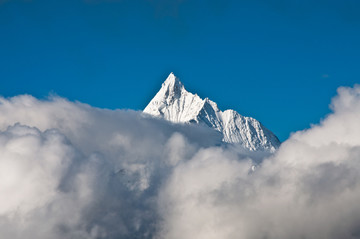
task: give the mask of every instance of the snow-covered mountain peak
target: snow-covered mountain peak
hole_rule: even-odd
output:
[[[162,87],[160,90],[157,95],[157,98],[161,98],[165,100],[166,100],[167,103],[170,103],[176,99],[180,98],[183,93],[185,93],[186,90],[185,90],[183,85],[176,76],[172,73],[170,73],[170,74],[162,85]]]
[[[164,84],[169,84],[175,82],[175,81],[180,82],[178,78],[175,76],[173,72],[172,71],[164,82]]]
[[[274,150],[281,144],[274,134],[263,126],[260,122],[250,117],[245,117],[233,110],[227,110],[223,112],[218,108],[217,104],[208,98],[202,99],[196,94],[188,92],[178,78],[171,72],[159,91],[143,111],[146,113],[158,117],[162,117],[170,121],[177,123],[193,123],[205,125],[223,133],[223,142],[240,144],[251,150]]]
[[[176,76],[172,73],[171,72],[163,84],[163,87],[170,89],[177,90],[181,90],[183,87],[183,85]]]

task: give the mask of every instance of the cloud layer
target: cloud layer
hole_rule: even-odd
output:
[[[195,238],[244,238],[248,239],[323,238],[360,238],[360,123],[360,85],[352,88],[340,88],[331,105],[333,112],[320,123],[307,130],[294,133],[274,155],[249,153],[238,148],[220,144],[221,136],[209,129],[188,125],[176,125],[132,111],[99,109],[77,102],[72,102],[59,97],[52,97],[47,100],[39,100],[27,95],[0,99],[0,228],[1,238],[154,238],[158,239]]]

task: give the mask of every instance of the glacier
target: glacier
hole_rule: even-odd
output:
[[[152,116],[162,118],[175,123],[191,123],[208,126],[221,133],[223,143],[239,144],[251,151],[265,150],[270,151],[274,151],[280,146],[280,142],[276,135],[266,128],[257,120],[251,117],[246,117],[241,115],[235,111],[230,109],[222,111],[218,108],[217,104],[208,98],[202,99],[198,95],[187,91],[181,81],[171,72],[158,92],[145,108],[143,112]]]

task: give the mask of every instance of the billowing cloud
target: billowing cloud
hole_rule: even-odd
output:
[[[320,123],[307,130],[294,133],[274,155],[247,152],[238,148],[221,144],[221,138],[217,132],[197,126],[173,124],[132,111],[99,109],[77,102],[72,102],[59,97],[52,97],[47,100],[39,100],[27,95],[0,99],[0,224],[1,238],[148,238],[166,239],[187,238],[254,238],[318,238],[360,238],[360,123],[360,85],[353,88],[340,88],[331,105],[333,112]]]

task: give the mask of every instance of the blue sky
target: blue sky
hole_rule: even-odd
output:
[[[244,0],[240,1],[222,0],[106,0],[59,1],[47,0],[30,0],[26,1],[0,0],[0,94],[7,97],[26,93],[42,98],[52,93],[103,108],[143,109],[157,91],[169,73],[174,71],[188,90],[216,101],[221,109],[233,108],[243,115],[255,117],[284,141],[292,131],[308,128],[311,123],[316,123],[329,112],[328,105],[338,86],[352,86],[360,80],[360,2],[355,0],[330,1],[316,0]]]

